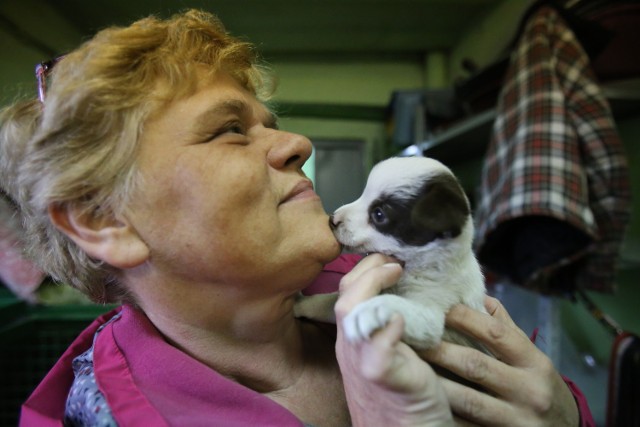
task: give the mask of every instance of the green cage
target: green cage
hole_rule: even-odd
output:
[[[77,335],[97,317],[114,307],[85,305],[41,306],[31,306],[15,299],[7,290],[0,289],[0,426],[17,426],[19,418],[20,407]]]

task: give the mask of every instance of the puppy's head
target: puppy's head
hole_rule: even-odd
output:
[[[395,256],[402,261],[408,248],[424,247],[433,242],[445,242],[459,237],[465,227],[471,226],[469,203],[459,183],[451,171],[441,163],[433,159],[421,157],[391,158],[380,163],[373,168],[362,196],[357,200],[336,210],[331,219],[336,237],[343,245],[356,252],[378,252]]]

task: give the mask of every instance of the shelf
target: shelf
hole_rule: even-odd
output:
[[[640,78],[605,83],[602,87],[603,92],[609,101],[615,119],[619,120],[640,114]]]
[[[432,137],[405,150],[405,152],[409,153],[418,149],[425,155],[447,163],[457,163],[483,157],[489,142],[493,125],[496,115],[496,109],[490,109],[483,112],[462,120]],[[640,114],[640,78],[621,81],[611,82],[602,86],[603,92],[609,101],[615,120],[621,120],[631,116]]]
[[[428,140],[418,144],[423,153],[428,156],[439,160],[445,163],[453,161],[457,162],[483,156],[487,146],[496,114],[495,109],[491,109],[484,112],[477,114],[466,119],[437,134]]]

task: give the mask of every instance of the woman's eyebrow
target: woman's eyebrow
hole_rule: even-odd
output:
[[[233,115],[240,117],[246,117],[252,108],[249,104],[244,101],[236,99],[230,99],[217,102],[196,116],[193,122],[196,128],[200,128],[211,124],[212,120],[219,119],[226,116]],[[276,114],[264,106],[261,106],[257,112],[261,121],[265,127],[277,129],[278,125],[278,118]]]
[[[249,110],[249,106],[244,101],[233,99],[218,102],[212,105],[196,116],[193,122],[194,126],[198,128],[205,126],[210,125],[212,120],[219,119],[230,115],[243,116]]]

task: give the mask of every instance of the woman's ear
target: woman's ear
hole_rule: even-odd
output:
[[[147,246],[130,223],[125,219],[116,218],[112,216],[98,216],[67,204],[55,204],[48,207],[48,213],[52,222],[59,230],[70,238],[90,256],[117,268],[126,269],[138,266],[145,262],[149,256],[149,250]]]

